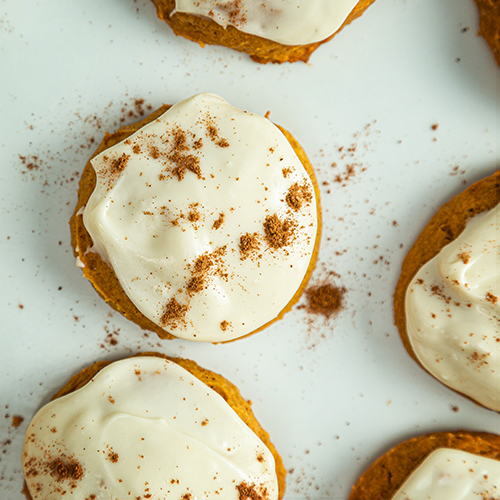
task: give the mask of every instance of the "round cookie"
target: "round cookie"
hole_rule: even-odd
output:
[[[195,481],[188,484],[193,476],[193,471],[179,469],[176,465],[204,467],[210,481],[210,467],[215,467],[220,495],[225,490],[230,497],[242,498],[242,493],[255,493],[255,498],[280,500],[284,496],[286,471],[280,456],[271,442],[268,433],[260,426],[251,409],[251,403],[243,399],[237,387],[221,376],[203,368],[192,361],[148,351],[117,362],[100,361],[93,364],[73,376],[54,396],[51,402],[36,415],[27,431],[22,460],[27,483],[34,500],[45,497],[48,488],[63,498],[69,487],[73,494],[93,494],[92,488],[101,489],[100,476],[108,489],[115,487],[118,495],[122,488],[142,489],[136,478],[122,477],[118,465],[128,467],[127,474],[134,477],[136,451],[140,449],[144,474],[159,473],[161,477],[152,477],[143,498],[156,498],[154,488],[162,490],[162,484],[173,489],[196,493],[196,488],[215,488],[210,482],[201,486]],[[250,476],[238,486],[227,480],[228,469],[224,464],[228,462],[233,464],[228,470],[241,470],[240,477]],[[173,449],[181,454],[170,461],[151,458],[167,449]],[[68,395],[81,398],[69,400],[69,416],[61,417],[65,410],[63,397]],[[168,448],[160,443],[166,428],[171,439]],[[93,458],[93,449],[105,446],[104,450]],[[202,389],[203,384],[218,394],[221,398]],[[80,421],[81,429],[74,430],[73,422]],[[203,454],[199,462],[189,454]],[[259,469],[267,474],[259,478],[258,474],[252,477]],[[167,476],[176,474],[175,481],[167,481]],[[96,473],[88,474],[89,468],[94,466]],[[127,447],[120,442],[127,435]],[[138,445],[133,439],[143,436]],[[159,406],[163,412],[155,417]],[[243,441],[239,442],[235,436],[243,436]],[[176,422],[176,416],[187,421]],[[170,399],[157,399],[160,394]],[[210,452],[204,452],[207,442]],[[205,444],[197,448],[197,441]],[[81,408],[86,409],[81,419]],[[158,425],[165,420],[166,426]],[[224,458],[215,458],[215,453]]]
[[[321,227],[318,186],[313,169],[304,151],[290,133],[261,117],[232,108],[223,99],[207,94],[201,94],[171,107],[165,105],[142,121],[107,135],[90,160],[100,162],[96,167],[88,162],[81,177],[77,205],[70,221],[72,244],[78,265],[100,295],[114,308],[144,329],[155,331],[161,338],[221,342],[233,340],[256,332],[283,317],[299,299],[313,270],[319,247]],[[122,211],[116,215],[111,229],[123,231],[107,245],[122,252],[141,247],[127,262],[110,257],[107,249],[93,241],[89,227],[101,238],[105,226],[108,236],[110,225],[105,219],[94,222],[93,216],[118,205],[125,211],[135,209],[137,213],[127,215],[129,227],[122,230]],[[126,175],[133,160],[140,171],[122,191],[126,197],[97,205],[93,201],[94,190],[106,197],[115,175],[123,175],[123,168],[116,168],[122,158],[127,158]],[[205,121],[205,102],[221,111],[226,119],[227,138],[221,136],[213,121],[180,131],[177,122],[194,108],[193,121],[199,116]],[[169,137],[151,131],[151,126],[172,130]],[[146,177],[153,163],[159,174],[148,181]],[[113,153],[113,147],[127,148],[129,154]],[[253,141],[236,133],[248,130]],[[150,270],[153,252],[158,265]],[[145,181],[144,195],[135,193]],[[95,168],[100,169],[102,179],[96,176]],[[130,273],[123,278],[119,272]],[[198,135],[195,141],[193,129]]]
[[[461,297],[458,302],[439,286],[434,283],[424,283],[424,279],[417,279],[417,274],[450,244],[455,243],[465,230],[467,223],[480,214],[487,213],[499,204],[500,200],[500,171],[477,182],[442,206],[432,218],[409,251],[404,261],[394,297],[395,321],[405,348],[411,357],[433,376],[435,376],[421,361],[415,351],[408,333],[407,312],[408,295],[416,290],[410,287],[416,280],[418,286],[428,286],[429,296],[442,300],[441,307],[445,316],[452,318],[454,313],[461,309],[467,315],[481,308],[468,303],[467,298]],[[469,357],[467,363],[475,366],[476,371],[483,366],[487,366],[483,354],[475,352]],[[469,338],[460,346],[450,345],[458,350],[454,358],[472,345],[472,340],[476,335],[471,328],[470,343]],[[459,265],[469,264],[466,252],[462,253],[457,252],[456,259]],[[485,293],[486,306],[496,306],[496,301],[492,294]],[[492,334],[489,340],[491,348],[495,353],[498,340]],[[422,314],[427,314],[429,318],[436,318],[437,306],[435,310],[425,310]],[[468,284],[452,280],[457,286],[458,291],[463,284],[468,289]],[[439,340],[437,327],[432,337]],[[474,398],[469,394],[464,394],[477,402],[479,398]],[[454,389],[463,395],[465,391]],[[439,359],[436,366],[443,360]]]
[[[475,0],[479,10],[480,18],[480,33],[485,39],[491,48],[498,64],[500,65],[500,3],[495,0]]]
[[[500,460],[500,436],[491,433],[479,432],[455,431],[457,432],[442,432],[425,435],[408,440],[396,446],[377,459],[361,476],[353,487],[349,500],[390,500],[410,475],[430,453],[440,448],[459,450],[491,459]]]
[[[213,1],[208,3],[191,2],[197,8],[204,8],[203,12],[196,14],[188,12],[182,12],[177,9],[175,0],[153,0],[156,6],[158,17],[168,23],[176,34],[203,45],[208,44],[225,46],[249,54],[254,61],[261,63],[273,62],[277,63],[302,61],[307,62],[310,56],[319,46],[328,41],[336,34],[362,14],[376,0],[363,0],[355,1],[343,0],[343,3],[352,4],[347,11],[346,15],[334,31],[329,33],[322,39],[311,43],[299,42],[291,42],[283,43],[252,33],[248,25],[251,19],[247,11],[248,5],[254,7],[253,2],[259,10],[254,22],[265,26],[274,23],[275,12],[280,9],[271,4],[269,18],[259,19],[267,5],[249,0],[241,0],[225,2],[217,2]],[[318,21],[323,22],[329,17],[321,14],[324,7],[315,5],[310,7],[317,10],[320,16]],[[296,36],[302,35],[304,29],[298,29],[294,26]],[[309,17],[305,14],[299,22]],[[286,5],[283,10],[293,7]],[[305,9],[310,5],[306,4]]]

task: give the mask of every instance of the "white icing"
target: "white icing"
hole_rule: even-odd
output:
[[[500,297],[500,205],[491,210],[480,214],[469,220],[465,229],[460,236],[444,248],[437,256],[422,267],[412,281],[406,294],[407,331],[413,349],[421,364],[443,383],[488,407],[500,412],[500,305],[498,301]]]
[[[220,97],[210,94],[201,94],[181,102],[123,142],[105,151],[91,161],[98,176],[98,183],[84,210],[83,220],[94,244],[92,249],[110,264],[129,298],[147,318],[179,338],[216,342],[237,338],[253,331],[275,318],[289,302],[301,284],[311,260],[317,231],[317,208],[313,185],[304,167],[281,131],[267,119],[232,107]],[[172,170],[175,165],[170,156],[176,130],[184,130],[190,150],[182,153],[199,161],[200,175],[187,170],[181,181]],[[276,214],[282,222],[288,219],[296,226],[289,245],[274,249],[266,242],[264,225],[266,218]],[[222,255],[212,257],[213,264],[205,276],[204,289],[194,294],[186,287],[197,274],[195,263],[201,256],[213,253],[222,248]],[[289,189],[296,184],[306,186],[311,199],[298,210],[291,209],[286,199]],[[240,251],[240,237],[257,232],[260,248],[245,259]],[[188,309],[179,321],[161,319],[174,300]],[[109,169],[123,155],[130,156],[123,171],[110,176]],[[208,123],[219,133],[215,141],[208,137]],[[225,217],[219,229],[213,227],[221,212]],[[198,150],[193,146],[200,138],[203,144]],[[199,219],[189,221],[189,215],[193,211]],[[137,145],[142,149],[138,155],[132,152]]]
[[[134,499],[216,499],[239,500],[237,486],[243,483],[266,488],[271,500],[277,500],[278,490],[274,459],[270,451],[219,395],[177,364],[158,357],[134,357],[113,363],[101,371],[83,388],[49,403],[37,413],[28,428],[23,449],[22,459],[26,480],[33,500],[60,500],[64,498],[89,499],[93,494],[97,500]],[[61,479],[50,465],[59,460],[68,467],[76,463],[83,473],[80,478]]]
[[[255,35],[287,45],[300,45],[322,41],[336,32],[342,25],[359,0],[266,0],[262,1],[252,0],[176,0],[174,12],[182,12],[207,17],[213,20],[224,27],[231,25],[246,33]]]
[[[409,477],[391,500],[492,500],[500,497],[500,461],[465,452],[460,450],[442,448],[434,451],[423,462]]]

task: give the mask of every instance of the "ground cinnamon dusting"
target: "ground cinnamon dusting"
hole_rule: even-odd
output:
[[[50,471],[50,475],[58,482],[66,481],[75,481],[83,479],[83,468],[77,460],[68,458],[64,456],[62,458],[58,458],[51,461],[46,465]]]
[[[177,177],[179,181],[183,180],[186,170],[190,171],[196,175],[201,180],[201,171],[199,158],[193,155],[183,153],[190,150],[187,140],[186,133],[179,128],[174,130],[173,147],[167,159],[176,165],[171,172]]]
[[[286,219],[285,221],[281,221],[278,216],[275,214],[271,216],[266,216],[264,223],[263,223],[266,241],[271,248],[276,250],[289,245],[292,241],[295,235],[296,223],[290,219]]]
[[[343,306],[344,296],[346,292],[345,288],[336,287],[330,284],[325,284],[323,285],[315,286],[311,287],[306,290],[306,296],[308,300],[308,312],[316,314],[320,314],[328,318],[342,310]]]
[[[121,173],[125,168],[127,164],[130,157],[131,156],[124,153],[118,158],[113,160],[109,168],[109,173],[113,175],[114,174]]]
[[[17,416],[13,416],[11,422],[12,427],[17,428],[21,425],[24,420],[24,417],[16,415]]]
[[[218,218],[213,224],[212,229],[218,230],[222,225],[224,222],[225,218],[225,214],[223,213],[219,213],[219,217]]]
[[[294,183],[289,189],[285,199],[287,204],[291,208],[295,211],[299,211],[304,204],[309,204],[312,200],[312,194],[309,186],[305,183],[301,185]]]
[[[458,255],[458,256],[462,261],[464,265],[467,265],[469,263],[471,255],[469,254],[471,253],[464,252],[459,254]]]
[[[231,327],[231,323],[225,320],[221,322],[220,325],[221,330],[225,332],[227,329]]]
[[[207,135],[210,139],[213,142],[218,146],[222,148],[226,148],[230,146],[228,142],[225,138],[221,138],[217,129],[214,124],[209,121],[208,121],[207,126]],[[210,118],[208,115],[207,120],[211,120],[210,119]]]
[[[248,233],[245,234],[240,237],[239,247],[240,253],[240,260],[244,260],[249,257],[251,253],[257,251],[260,247],[259,236],[257,232],[253,233],[254,234]]]
[[[108,459],[113,463],[117,463],[119,458],[119,456],[118,454],[114,452],[110,452],[108,455]]]
[[[196,209],[194,209],[189,212],[187,217],[188,221],[193,222],[199,221],[200,217],[199,211],[198,213]]]
[[[487,292],[486,296],[486,300],[491,303],[493,304],[497,304],[498,300],[498,297],[489,292]]]
[[[185,317],[189,308],[185,305],[181,305],[173,296],[170,300],[165,307],[163,314],[159,322],[164,326],[171,328],[172,330],[177,328],[181,324],[186,324]]]
[[[236,486],[236,488],[238,491],[238,500],[269,500],[269,495],[268,490],[263,486],[258,486],[254,484],[250,484],[245,482],[243,482]]]
[[[156,159],[158,159],[160,155],[158,147],[154,146],[150,146],[149,150],[149,154],[151,158]]]
[[[193,276],[188,283],[186,289],[189,295],[192,296],[193,294],[201,292],[205,287],[205,278],[202,276]]]

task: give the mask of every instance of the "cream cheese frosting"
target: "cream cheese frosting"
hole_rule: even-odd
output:
[[[469,220],[463,232],[434,258],[423,266],[416,275],[408,288],[406,298],[407,332],[414,352],[421,364],[432,374],[442,382],[453,389],[496,411],[500,411],[500,305],[498,301],[500,294],[500,204],[491,210],[481,213]]]
[[[63,498],[102,500],[126,499],[157,500],[162,499],[185,500],[218,499],[239,500],[241,491],[253,491],[260,500],[277,500],[278,490],[274,459],[270,451],[219,395],[179,365],[163,358],[139,356],[112,363],[99,372],[88,384],[76,391],[49,403],[36,414],[28,428],[23,449],[22,460],[26,481],[33,500],[59,500]]]
[[[298,290],[307,272],[314,250],[318,226],[316,194],[309,175],[283,133],[267,119],[233,107],[220,97],[210,94],[200,94],[181,102],[122,142],[98,155],[91,161],[97,175],[97,184],[83,212],[83,222],[93,241],[92,251],[97,252],[113,269],[123,289],[142,314],[176,337],[192,340],[218,342],[238,338],[255,330],[277,317]]]
[[[300,45],[322,41],[336,32],[342,25],[359,0],[267,0],[263,1],[251,0],[175,0],[175,10],[171,13],[180,12],[207,17],[224,27],[231,25],[244,32],[287,45]]]
[[[441,448],[434,451],[423,462],[409,477],[391,500],[464,500],[495,499],[500,497],[500,462],[496,460],[454,449]]]

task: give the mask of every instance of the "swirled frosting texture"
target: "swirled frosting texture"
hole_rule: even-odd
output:
[[[500,462],[496,460],[454,449],[440,448],[431,453],[417,469],[413,472],[391,500],[451,500],[464,500],[495,499],[500,497]]]
[[[336,32],[342,25],[359,0],[266,0],[262,1],[252,0],[176,0],[174,12],[180,12],[208,17],[224,27],[231,25],[244,32],[287,45],[300,45],[322,41]]]
[[[101,371],[84,387],[48,404],[37,413],[27,431],[22,458],[26,480],[33,500],[58,500],[65,498],[108,500],[131,498],[145,500],[171,499],[175,500],[218,499],[238,500],[241,488],[249,488],[262,500],[275,500],[278,496],[274,459],[270,451],[219,395],[177,364],[162,358],[140,356],[113,363]]]
[[[500,205],[491,210],[477,215],[468,221],[465,229],[458,238],[442,249],[440,253],[420,269],[408,288],[406,298],[407,328],[408,336],[415,354],[422,365],[444,384],[468,396],[489,408],[500,411],[500,307],[498,300],[500,293]]]
[[[316,200],[312,181],[290,144],[279,129],[267,119],[232,107],[222,98],[209,94],[201,94],[175,105],[159,118],[124,141],[94,158],[92,163],[97,175],[97,185],[83,212],[84,224],[94,243],[93,250],[110,264],[128,297],[145,316],[177,337],[191,340],[216,342],[234,339],[251,332],[277,317],[298,290],[310,264],[318,229]]]

